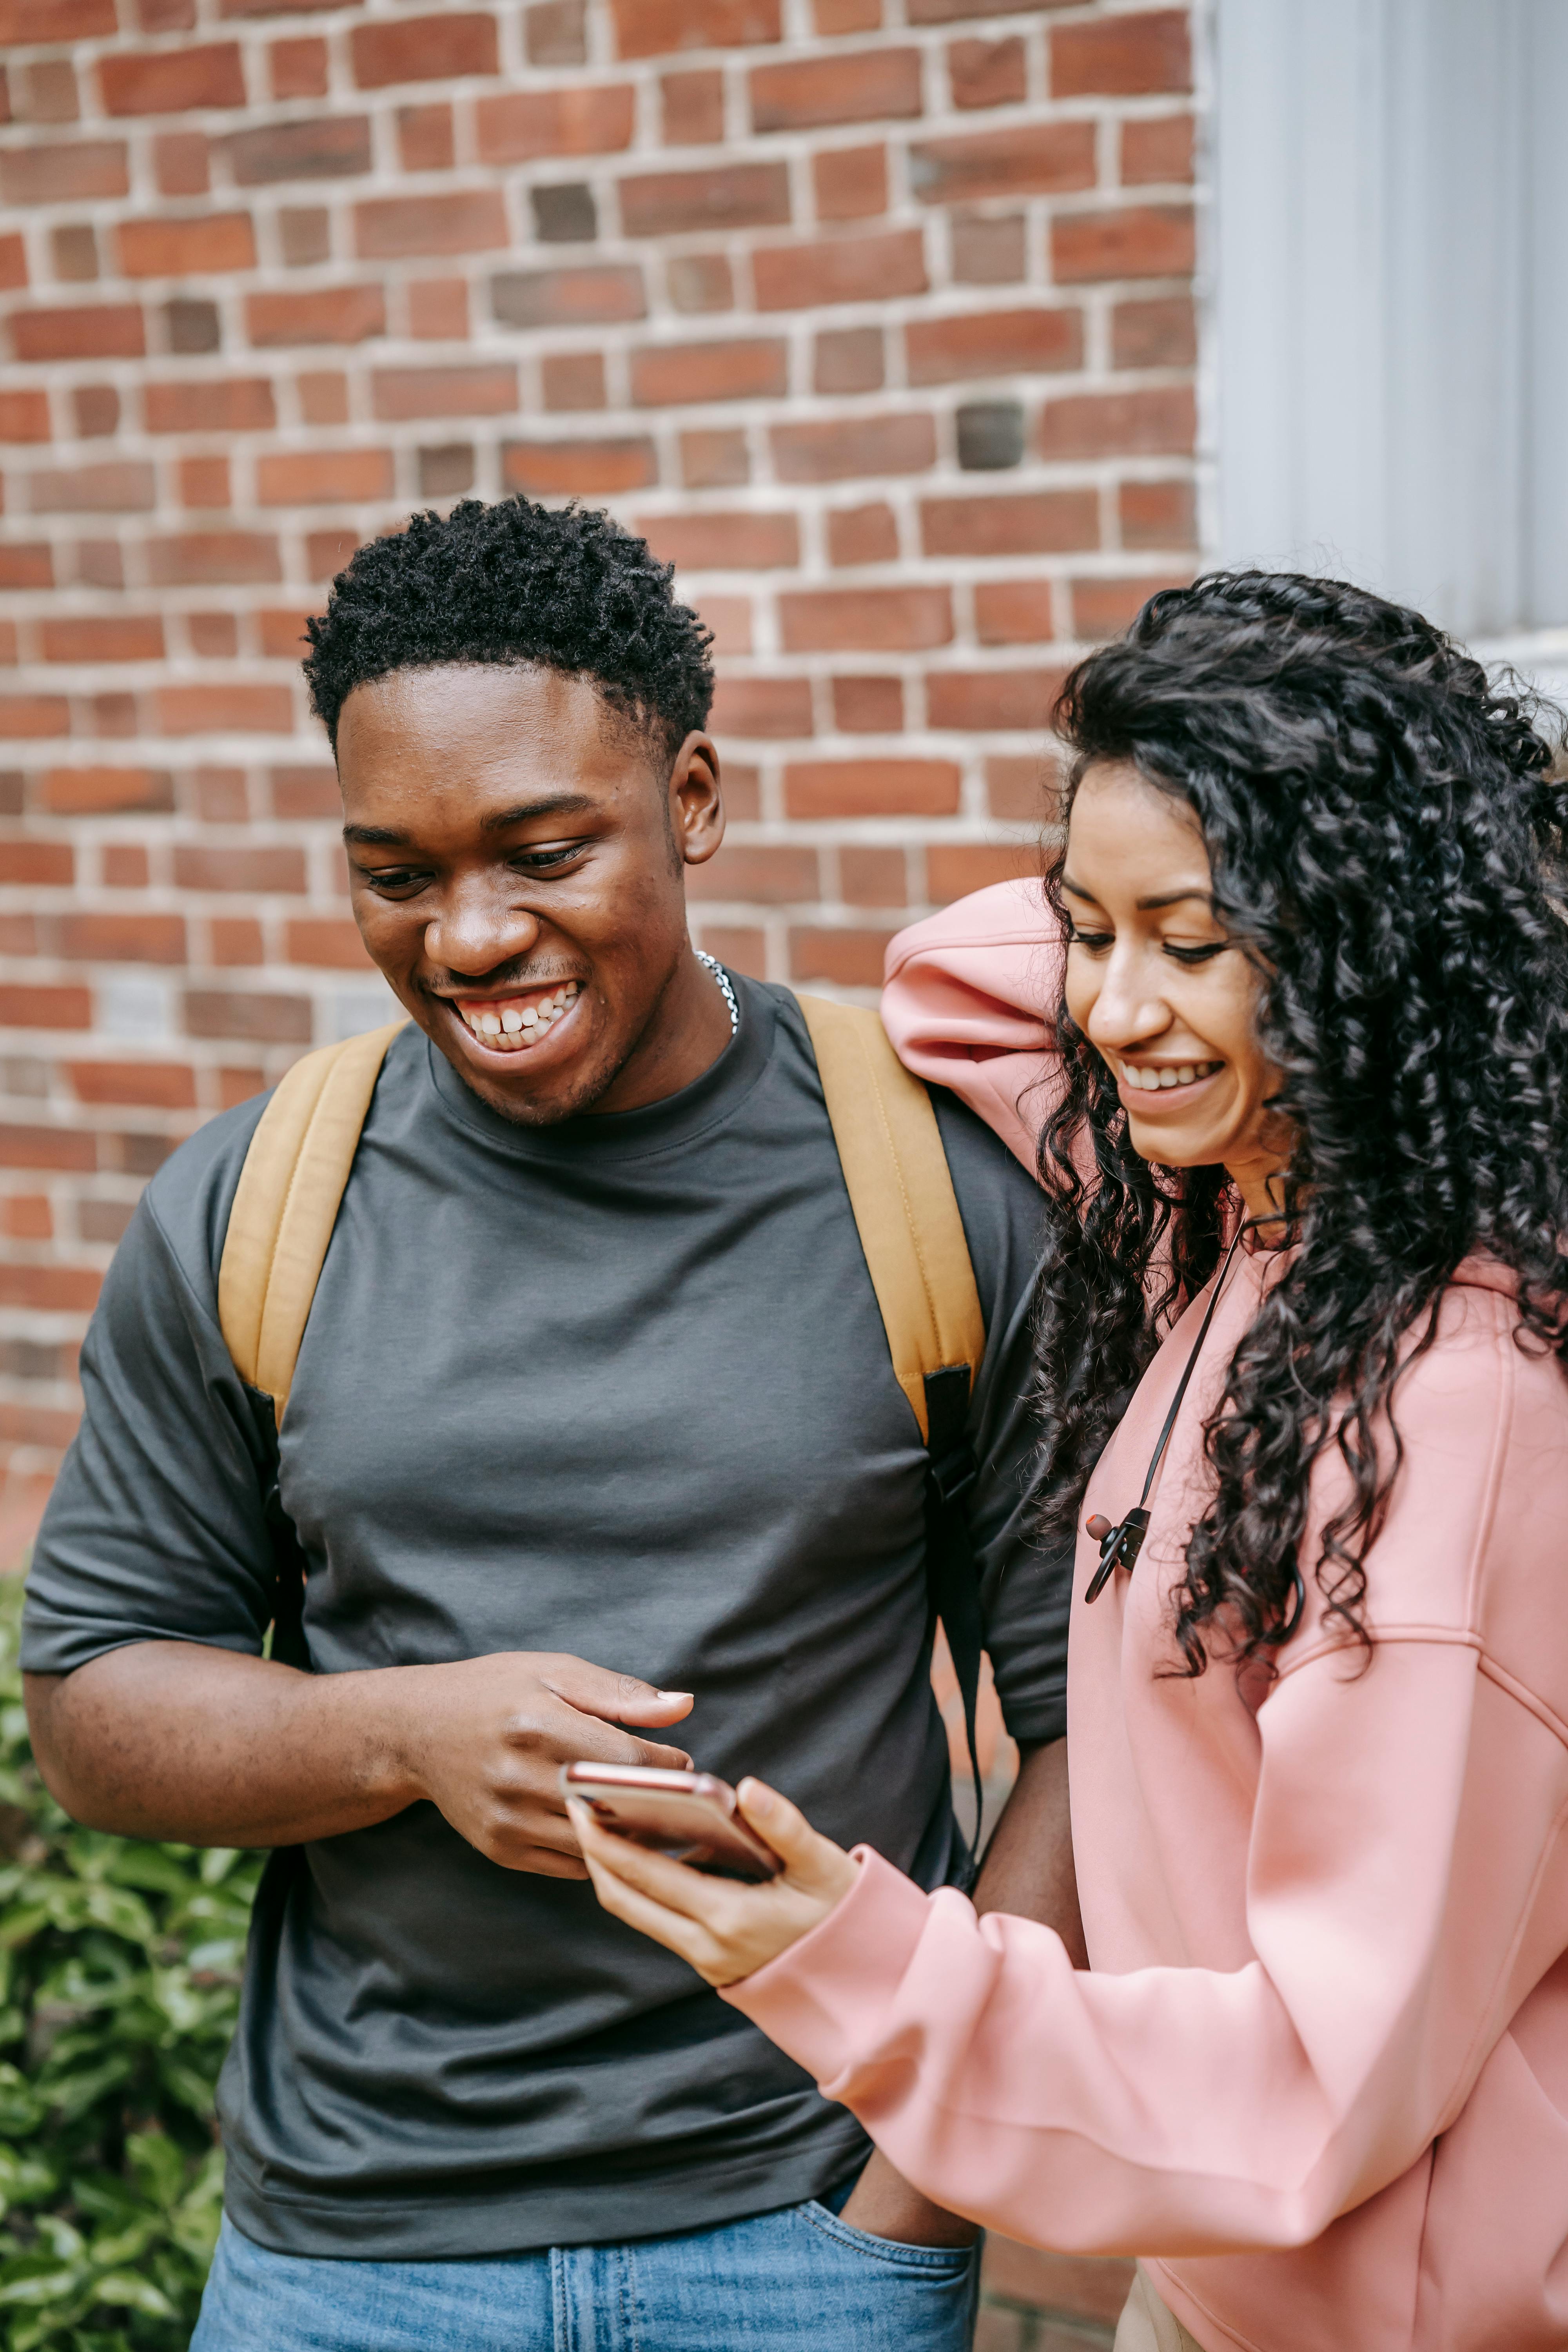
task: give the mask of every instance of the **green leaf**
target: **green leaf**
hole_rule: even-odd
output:
[[[249,1874],[244,1879],[237,1877],[219,1887],[196,1891],[171,1915],[171,1927],[182,1933],[199,1924],[242,1932],[247,1924],[255,1884]]]
[[[139,2262],[161,2234],[159,2217],[148,2215],[118,2231],[105,2231],[95,2237],[90,2245],[90,2258],[95,2266],[117,2269],[123,2265]]]
[[[38,2086],[46,2093],[57,2079],[78,2073],[110,2053],[145,2039],[148,2018],[142,2005],[133,2001],[119,2003],[106,2011],[89,2014],[86,2021],[62,2026],[58,2011],[51,2013],[55,2028],[47,2056],[37,2074]],[[51,2017],[40,2000],[36,2014],[41,2021]]]
[[[121,2228],[146,2212],[143,2201],[131,2183],[105,2172],[78,2173],[71,2183],[75,2205],[89,2217]]]
[[[144,1902],[132,1891],[106,1885],[94,1885],[88,1892],[87,1914],[94,1922],[132,1941],[150,1947],[157,1938],[157,1927]]]
[[[80,2233],[68,2219],[58,2214],[45,2214],[38,2217],[37,2231],[57,2261],[82,2262],[86,2257],[86,2244]]]
[[[77,2352],[77,2338],[72,2324],[89,2305],[79,2295],[61,2309],[18,2326],[10,2338],[10,2352],[35,2352],[35,2348],[52,2342],[58,2344],[65,2335],[68,2335],[73,2352]]]
[[[107,1875],[114,1885],[182,1896],[189,1893],[192,1864],[184,1849],[136,1842],[127,1842],[118,1845],[108,1860]]]
[[[79,2118],[108,2091],[129,2080],[136,2071],[137,2058],[134,2051],[127,2051],[98,2066],[47,2080],[46,2089],[49,2106],[68,2121]]]
[[[0,1919],[0,1944],[11,1949],[28,1942],[51,1923],[52,1905],[47,1895],[41,1902],[36,1897],[29,1902],[7,1907]]]
[[[198,2032],[206,2021],[212,2005],[207,1992],[192,1985],[187,1969],[182,1967],[153,1970],[150,1989],[152,2000],[176,2033],[190,2034]]]
[[[127,2307],[157,2318],[174,2318],[177,2315],[175,2306],[151,2281],[129,2272],[115,2271],[96,2281],[97,2299],[106,2304]]]
[[[242,1969],[246,1947],[246,1936],[243,1932],[234,1937],[208,1941],[191,1948],[186,1956],[186,1964],[193,1976],[237,1977]]]
[[[174,2206],[185,2186],[187,2161],[180,2147],[163,2133],[132,2135],[127,2144],[126,2154],[130,2168],[143,2195],[159,2207]]]
[[[195,2210],[198,2207],[221,2207],[225,2173],[224,2155],[220,2145],[213,2144],[198,2162],[183,2200],[184,2210]]]
[[[90,2010],[122,2000],[142,1973],[130,1954],[102,1937],[85,1939],[38,1980],[35,1994],[36,2003],[68,2010]]]
[[[191,2114],[205,2120],[212,2115],[216,2090],[216,2070],[199,2069],[184,2057],[160,2053],[157,2068],[159,2079],[168,2095]]]
[[[23,2273],[20,2264],[8,2264],[0,2275],[0,2305],[15,2306],[34,2306],[73,2296],[79,2291],[81,2272],[75,2266],[67,2267],[51,2261],[41,2261],[38,2269]]]
[[[58,2185],[58,2174],[53,2166],[42,2156],[23,2154],[17,2147],[0,2145],[0,2211],[35,2202],[53,2193]]]
[[[0,2064],[0,2137],[8,2142],[23,2138],[37,2131],[47,2111],[46,2104],[33,2085],[12,2064]]]

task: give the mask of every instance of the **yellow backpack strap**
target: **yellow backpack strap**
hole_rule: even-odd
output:
[[[374,1090],[388,1045],[405,1024],[397,1023],[309,1054],[292,1066],[277,1087],[252,1137],[230,1215],[217,1280],[219,1319],[225,1341],[244,1380],[273,1399],[276,1422],[280,1425],[313,1297]]]
[[[962,1220],[929,1091],[900,1062],[875,1011],[804,995],[798,999],[810,1036],[855,1219],[887,1334],[896,1376],[915,1413],[923,1441],[931,1441],[927,1380],[945,1369],[978,1370],[985,1342],[984,1321]]]
[[[803,995],[799,1001],[810,1036],[855,1220],[882,1318],[897,1379],[913,1411],[928,1452],[925,1482],[925,1566],[931,1622],[942,1623],[962,1698],[976,1800],[975,1840],[963,1885],[972,1886],[978,1866],[984,1797],[976,1731],[984,1626],[965,1498],[979,1473],[968,1433],[969,1396],[985,1349],[984,1320],[962,1219],[930,1094],[900,1063],[875,1012]]]

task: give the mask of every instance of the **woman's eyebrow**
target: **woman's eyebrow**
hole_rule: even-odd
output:
[[[1134,901],[1138,911],[1159,910],[1189,899],[1197,899],[1213,910],[1213,893],[1194,886],[1167,893],[1144,897]],[[1077,884],[1064,872],[1060,877],[1060,886],[1065,892],[1092,904],[1100,904],[1092,892]]]

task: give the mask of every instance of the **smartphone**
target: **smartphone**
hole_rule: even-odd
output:
[[[708,1873],[757,1883],[774,1877],[784,1865],[739,1815],[735,1792],[721,1778],[701,1771],[583,1761],[564,1765],[560,1777],[563,1794],[587,1801],[603,1827]]]

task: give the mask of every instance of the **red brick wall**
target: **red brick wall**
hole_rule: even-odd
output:
[[[1028,861],[1051,688],[1076,647],[1121,625],[1152,584],[1190,568],[1194,539],[1193,101],[1185,8],[900,0],[545,0],[479,8],[312,7],[310,0],[0,0],[8,126],[0,130],[0,310],[8,353],[0,394],[0,1465],[24,1517],[72,1427],[74,1348],[109,1255],[146,1174],[201,1118],[268,1083],[302,1047],[381,1017],[342,896],[331,776],[296,671],[300,625],[352,546],[423,501],[516,490],[607,502],[670,559],[718,635],[733,830],[695,891],[702,940],[747,970],[858,990],[875,984],[884,937],[914,913]]]

